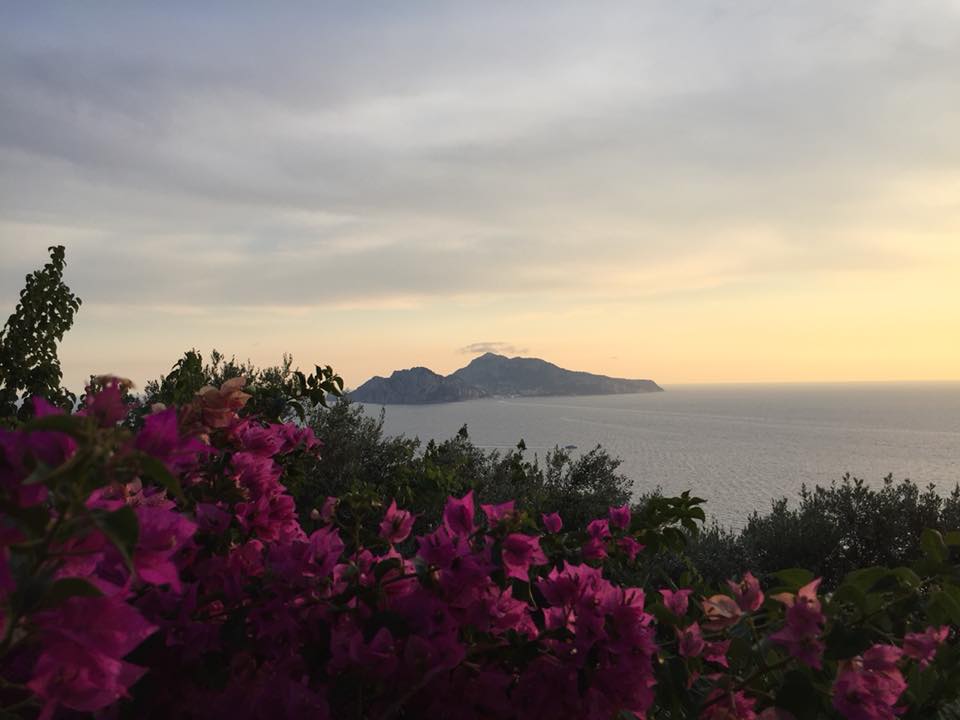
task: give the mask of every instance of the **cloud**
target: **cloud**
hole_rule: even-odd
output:
[[[476,6],[427,3],[399,14],[389,4],[350,9],[305,5],[267,11],[256,4],[111,8],[77,10],[69,3],[5,8],[0,33],[0,252],[6,258],[70,234],[68,256],[77,291],[91,303],[131,305],[387,307],[470,298],[565,294],[636,296],[733,285],[783,275],[802,277],[848,266],[890,265],[890,249],[865,241],[872,225],[887,230],[930,223],[923,200],[901,194],[898,176],[932,177],[960,163],[960,94],[949,92],[960,57],[960,24],[949,2],[910,6],[823,2],[773,7],[700,2],[661,5],[610,3],[601,13],[576,3]],[[0,270],[0,284],[19,282],[23,271]]]
[[[518,347],[510,343],[493,341],[495,342],[480,342],[470,344],[459,349],[458,352],[465,354],[482,354],[486,353],[519,355],[528,352],[527,348],[522,347]]]

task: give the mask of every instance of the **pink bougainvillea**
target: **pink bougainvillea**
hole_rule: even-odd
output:
[[[119,381],[108,381],[85,401],[75,433],[43,428],[0,431],[0,623],[6,639],[0,641],[0,710],[8,703],[47,720],[76,711],[106,717],[340,717],[508,718],[517,720],[647,718],[659,692],[675,692],[674,701],[705,720],[785,720],[792,715],[776,705],[776,672],[822,667],[826,706],[853,720],[885,720],[901,713],[906,684],[903,668],[930,669],[951,631],[945,624],[903,634],[902,646],[882,643],[838,662],[824,657],[830,620],[816,580],[766,603],[760,581],[749,572],[727,583],[730,595],[708,591],[688,578],[669,579],[692,587],[659,590],[656,604],[624,578],[646,561],[646,537],[629,506],[610,507],[605,515],[567,533],[556,511],[532,518],[514,501],[476,506],[473,490],[446,500],[439,522],[414,532],[423,519],[393,502],[371,501],[376,514],[366,546],[343,520],[351,511],[349,498],[328,497],[310,512],[306,530],[284,481],[285,462],[297,452],[315,456],[321,445],[310,431],[291,424],[266,423],[237,413],[250,397],[241,377],[201,391],[190,405],[150,412],[135,433],[116,425],[129,416]],[[59,413],[38,400],[37,417]]]

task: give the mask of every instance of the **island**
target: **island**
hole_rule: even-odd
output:
[[[421,404],[451,402],[490,397],[528,397],[598,395],[661,392],[662,388],[650,379],[626,379],[564,369],[554,364],[538,358],[510,357],[488,352],[476,358],[466,366],[445,377],[425,367],[418,367],[395,371],[388,377],[375,376],[348,394],[350,400],[372,404]]]

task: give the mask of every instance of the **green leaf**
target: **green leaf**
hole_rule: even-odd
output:
[[[889,575],[892,572],[887,568],[878,566],[860,569],[848,573],[842,583],[852,585],[865,592],[869,591],[878,582]]]
[[[910,696],[912,696],[912,701],[911,705],[917,704],[918,705],[923,704],[928,698],[931,692],[936,686],[938,680],[936,671],[932,668],[923,671],[918,665],[914,665],[907,676]]]
[[[133,569],[132,557],[138,541],[139,529],[137,517],[132,507],[127,506],[113,512],[94,511],[93,516],[96,525],[118,549],[129,568]]]
[[[920,586],[922,582],[921,579],[914,571],[907,567],[898,567],[892,571],[898,578],[901,582],[901,584],[909,588],[916,588]]]
[[[941,590],[955,601],[960,606],[960,588],[949,582],[945,582],[942,586]]]
[[[42,505],[37,505],[25,507],[8,503],[0,504],[0,514],[5,515],[10,518],[31,537],[36,537],[44,534],[50,519],[48,510]]]
[[[833,597],[834,601],[852,603],[859,610],[861,614],[866,615],[869,607],[868,598],[865,591],[858,585],[850,583],[845,583],[838,588]]]
[[[90,422],[87,418],[83,417],[64,415],[50,415],[32,420],[24,426],[24,430],[31,432],[39,432],[44,431],[65,433],[77,439],[85,439]]]
[[[139,458],[139,462],[141,470],[146,476],[167,490],[176,498],[181,501],[185,500],[181,484],[178,478],[172,474],[162,462],[156,458],[146,454],[142,454]]]
[[[921,546],[926,557],[932,561],[939,564],[943,562],[947,555],[947,551],[943,536],[936,530],[927,528],[921,534]]]
[[[72,597],[95,597],[102,596],[101,591],[88,581],[81,578],[61,578],[53,582],[45,592],[39,604],[40,608],[52,608]]]
[[[818,693],[807,675],[799,670],[793,670],[786,674],[782,685],[776,696],[776,706],[791,712],[799,720],[815,720],[819,715],[819,702]]]
[[[812,581],[814,577],[813,573],[808,570],[801,568],[793,568],[778,571],[773,575],[788,587],[795,591]]]
[[[826,649],[825,656],[829,659],[835,660],[848,659],[860,654],[874,643],[875,639],[873,634],[864,627],[853,627],[840,624],[836,624],[826,638]]]
[[[950,620],[954,625],[960,625],[960,602],[949,593],[942,591],[937,591],[931,597],[931,615],[937,614],[941,614]]]
[[[960,530],[952,530],[954,531],[949,531],[943,534],[943,538],[945,545],[953,547],[960,546]]]

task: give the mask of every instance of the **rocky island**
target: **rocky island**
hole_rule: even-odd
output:
[[[552,363],[536,358],[508,357],[492,353],[485,353],[472,361],[466,366],[444,377],[424,367],[396,371],[386,378],[377,375],[348,394],[353,401],[375,404],[421,404],[458,401],[488,397],[527,397],[617,394],[659,392],[663,389],[650,379],[625,379],[563,369]]]

